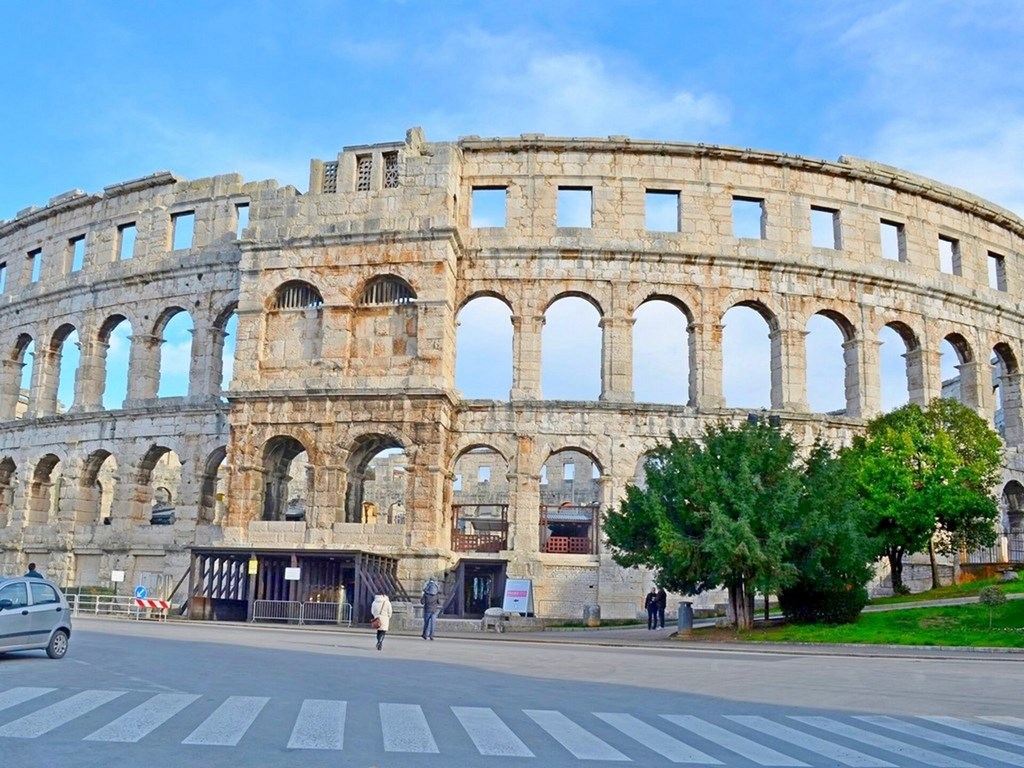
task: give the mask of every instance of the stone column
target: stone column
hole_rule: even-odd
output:
[[[877,341],[858,337],[842,344],[845,370],[846,415],[850,417],[870,419],[881,413],[880,392],[881,387],[878,350],[881,344]]]
[[[137,333],[130,337],[131,342],[129,360],[128,382],[126,402],[144,400],[156,398],[159,386],[159,348],[163,341],[163,337]]]
[[[11,359],[3,359],[0,363],[0,420],[10,420],[15,418],[20,391],[20,383],[24,363]]]
[[[517,454],[512,461],[508,475],[510,492],[509,509],[509,548],[518,553],[531,558],[539,551],[539,513],[541,497],[539,467],[533,467],[536,444],[534,438],[528,435],[518,435]]]
[[[960,377],[960,402],[965,406],[972,409],[984,418],[987,418],[987,410],[984,406],[986,399],[983,395],[984,389],[979,378],[980,366],[976,361],[966,362],[956,366]],[[986,370],[990,366],[986,365]]]
[[[807,412],[809,408],[807,401],[806,352],[806,331],[802,329],[776,329],[769,334],[771,349],[771,409],[803,412]]]
[[[56,413],[56,408],[60,352],[40,346],[35,349],[35,363],[33,367],[33,371],[28,414],[35,417],[50,415]]]
[[[308,527],[330,530],[335,523],[344,521],[344,489],[346,484],[347,470],[343,465],[328,465],[314,468],[314,479],[313,504],[308,505]]]
[[[189,396],[217,396],[221,390],[221,381],[223,369],[223,357],[224,341],[227,335],[225,330],[211,325],[195,326],[192,331],[193,335],[189,382]]]
[[[632,331],[634,320],[630,317],[603,317],[598,324],[602,331],[601,374],[601,393],[599,399],[603,401],[628,403],[634,401],[633,382],[633,344]]]
[[[513,330],[513,381],[510,400],[541,400],[541,344],[544,321],[543,315],[537,316],[512,316]]]
[[[89,343],[80,344],[81,354],[80,363],[75,390],[75,404],[71,410],[75,412],[101,409],[106,380],[106,362],[109,343],[98,338]]]
[[[925,407],[933,399],[941,395],[941,381],[935,382],[941,378],[940,371],[940,353],[936,351],[927,351],[921,347],[907,352],[904,356],[907,361],[907,372],[909,395],[909,402]]]
[[[720,323],[691,323],[688,328],[690,343],[689,375],[690,379],[688,406],[704,409],[717,409],[725,407],[725,401],[723,393],[723,367],[722,340],[724,325]]]

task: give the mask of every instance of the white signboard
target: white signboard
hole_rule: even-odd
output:
[[[111,582],[118,583],[125,581],[125,572],[122,570],[112,570],[110,577]]]
[[[300,576],[301,568],[297,567],[286,567],[284,576],[285,580],[292,581],[296,581],[300,580]]]
[[[533,604],[532,579],[514,579],[510,578],[506,580],[502,609],[507,612],[517,612],[523,615],[532,615],[534,611]]]

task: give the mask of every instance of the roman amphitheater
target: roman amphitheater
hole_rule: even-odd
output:
[[[882,407],[881,338],[890,333],[900,348],[906,399],[924,404],[947,388],[998,427],[1006,443],[999,558],[1007,559],[1007,537],[1021,528],[1024,472],[1020,366],[1024,349],[1024,220],[982,199],[894,168],[843,156],[834,162],[756,150],[628,139],[562,139],[541,135],[431,143],[415,128],[402,141],[353,147],[310,165],[309,192],[230,174],[191,181],[163,172],[106,187],[101,193],[68,192],[0,224],[0,573],[16,573],[35,560],[50,579],[67,586],[110,586],[111,574],[192,600],[192,616],[238,618],[252,599],[348,602],[362,619],[375,589],[403,598],[433,574],[448,581],[448,614],[472,616],[498,601],[507,579],[531,579],[536,615],[575,617],[595,603],[605,618],[635,616],[651,575],[616,567],[601,541],[601,510],[619,500],[650,448],[669,434],[696,435],[708,421],[747,419],[751,408],[730,407],[723,388],[725,314],[740,308],[758,313],[768,354],[761,375],[770,389],[770,412],[804,445],[821,435],[844,444]],[[593,397],[558,400],[542,391],[542,367],[560,363],[544,352],[546,322],[563,302],[576,302],[598,334]],[[686,372],[676,403],[642,401],[636,333],[641,313],[655,303],[668,310]],[[464,334],[481,301],[501,309],[488,354],[511,371],[506,390],[493,400],[464,396],[455,377]],[[808,328],[824,320],[837,334],[839,408],[816,412],[809,403]],[[187,391],[166,395],[167,328],[177,322],[191,336]],[[942,382],[942,350],[955,356],[956,380]],[[58,397],[59,381],[70,377],[74,397]],[[127,347],[127,365],[114,366],[114,352]]]

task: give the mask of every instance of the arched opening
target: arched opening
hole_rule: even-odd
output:
[[[545,312],[542,334],[542,389],[544,400],[597,400],[602,392],[601,368],[602,330],[600,326],[601,315],[594,305],[579,296],[565,296],[554,301]]]
[[[104,381],[102,396],[102,407],[109,410],[122,408],[127,395],[132,328],[130,322],[122,315],[114,315],[107,319],[100,330],[97,354],[101,357]]]
[[[540,552],[571,554],[597,554],[598,526],[602,495],[600,466],[592,456],[578,449],[566,448],[552,453],[544,463],[542,472],[548,481],[541,488],[540,531]]]
[[[848,407],[848,387],[849,379],[844,344],[847,340],[843,327],[833,315],[817,312],[807,323],[805,341],[806,345],[807,401],[810,412],[844,415]]]
[[[404,524],[406,517],[406,506],[409,476],[405,449],[397,440],[389,436],[376,434],[359,437],[349,454],[345,509],[345,522],[372,524],[381,523]]]
[[[77,491],[75,518],[76,525],[85,525],[108,524],[112,521],[113,499],[117,481],[117,462],[110,452],[103,450],[98,450],[91,453],[84,463]]]
[[[278,436],[268,441],[263,451],[264,491],[262,519],[268,521],[287,521],[296,522],[305,521],[312,502],[312,471],[305,446],[295,438],[287,436]]]
[[[161,345],[159,349],[159,372],[158,397],[183,397],[189,395],[190,385],[190,375],[193,347],[193,322],[188,312],[180,309],[172,309],[165,316],[165,323],[162,328],[158,327],[156,332],[161,338]]]
[[[238,319],[236,312],[232,311],[216,325],[223,332],[219,337],[221,345],[220,359],[221,365],[219,389],[222,393],[230,390],[233,377],[233,365],[236,351]]]
[[[760,308],[746,305],[738,305],[728,309],[723,318],[722,345],[723,392],[727,408],[770,408],[772,404],[772,355],[771,326]]]
[[[636,402],[675,404],[693,404],[694,399],[690,384],[690,369],[695,355],[694,340],[688,329],[692,320],[684,308],[666,299],[652,298],[641,304],[633,314],[633,389]]]
[[[955,400],[972,409],[978,405],[977,381],[974,375],[973,354],[964,337],[959,334],[948,334],[940,344],[941,397]]]
[[[879,347],[879,365],[881,392],[881,406],[883,412],[888,412],[909,403],[910,384],[908,354],[912,348],[908,339],[909,331],[896,324],[889,324],[882,328],[878,335]]]
[[[455,382],[463,397],[507,400],[512,386],[512,358],[513,328],[511,320],[511,310],[502,300],[491,296],[479,296],[468,301],[460,310],[457,317]]]
[[[227,481],[226,446],[221,446],[214,450],[205,461],[201,483],[200,503],[197,520],[201,523],[220,523],[225,519],[226,511],[225,497]]]
[[[319,358],[321,352],[323,313],[323,298],[316,287],[304,281],[291,281],[283,284],[277,289],[265,314],[264,345],[264,361],[271,365],[286,365],[290,362],[311,361]]]
[[[10,524],[13,515],[14,503],[14,494],[17,477],[17,466],[11,457],[5,457],[0,463],[0,527],[5,527]]]
[[[47,454],[37,462],[28,490],[27,521],[30,525],[47,525],[56,521],[60,512],[62,491],[62,472],[59,458],[53,454]]]
[[[366,283],[360,298],[360,304],[369,305],[403,304],[413,302],[416,298],[416,293],[406,280],[395,275],[380,275],[372,278]]]
[[[1011,480],[1004,486],[1002,498],[1007,530],[1012,533],[1024,533],[1024,485],[1015,480]]]
[[[1010,345],[1001,342],[995,345],[992,351],[992,374],[996,397],[993,418],[993,423],[1008,445],[1016,446],[1024,442],[1024,424],[1022,424],[1022,399],[1020,373],[1016,357]]]
[[[32,395],[32,386],[34,375],[35,361],[34,340],[30,337],[24,335],[19,338],[15,353],[15,360],[21,367],[21,374],[14,397],[14,418],[23,418],[27,416]]]
[[[508,548],[508,510],[510,490],[508,479],[508,463],[502,455],[491,447],[477,446],[462,453],[455,462],[452,501],[452,550],[467,552],[497,552]]]
[[[50,412],[63,413],[75,404],[75,384],[80,362],[80,347],[78,333],[72,325],[62,325],[53,336],[51,344],[51,357],[54,373],[55,390],[53,394],[53,402],[47,404]]]
[[[175,521],[175,511],[181,492],[182,476],[180,460],[173,450],[165,446],[152,445],[141,463],[138,479],[140,485],[146,488],[146,503],[137,512],[148,516],[136,522],[154,525],[172,525]]]

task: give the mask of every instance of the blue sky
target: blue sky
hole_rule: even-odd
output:
[[[305,191],[309,157],[332,157],[344,145],[401,139],[409,126],[421,125],[429,140],[450,140],[462,135],[506,136],[529,132],[568,136],[614,135],[744,146],[834,159],[845,153],[909,169],[970,191],[1024,214],[1024,6],[1018,2],[831,2],[432,2],[164,2],[41,2],[5,4],[0,36],[0,65],[7,74],[0,134],[0,220],[75,187],[94,193],[104,186],[164,169],[192,178],[236,171],[251,179],[275,178]]]

